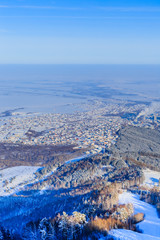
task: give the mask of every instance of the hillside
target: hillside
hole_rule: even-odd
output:
[[[69,161],[63,157],[60,162],[56,157],[51,160],[47,159],[42,159],[43,165],[32,164],[36,166],[14,166],[0,170],[0,185],[4,188],[0,192],[0,219],[1,233],[6,229],[15,232],[13,239],[23,240],[29,234],[37,234],[36,239],[40,240],[38,233],[42,222],[46,224],[54,233],[55,239],[99,239],[109,233],[109,229],[122,228],[127,230],[122,232],[127,235],[127,231],[132,231],[133,236],[139,236],[137,232],[138,226],[133,222],[134,216],[134,203],[119,203],[119,197],[121,193],[130,191],[137,195],[138,191],[143,191],[139,204],[143,206],[142,200],[146,200],[154,204],[159,204],[160,200],[160,195],[154,187],[158,188],[159,176],[159,172],[155,172],[148,169],[157,169],[160,165],[160,132],[157,130],[128,126],[121,129],[118,133],[118,139],[115,145],[109,150],[103,153],[73,159]],[[43,153],[45,157],[46,150],[49,150],[50,158],[61,150],[48,147]],[[12,150],[20,151],[20,146],[15,146],[9,150],[10,155],[15,157]],[[73,154],[78,154],[69,148],[63,149],[63,156],[68,151]],[[25,147],[21,155],[25,158],[27,154],[28,147]],[[67,233],[60,228],[61,224],[66,224]],[[32,163],[29,155],[27,163]],[[119,235],[119,230],[112,232]],[[82,217],[84,221],[76,220]],[[40,149],[37,146],[36,151]],[[147,196],[145,193],[147,188]],[[47,233],[50,234],[49,229]]]
[[[119,137],[117,142],[111,149],[112,154],[111,158],[126,160],[133,160],[138,162],[136,163],[151,169],[159,170],[160,172],[160,131],[147,128],[137,127],[132,126],[128,126],[123,128],[118,132]]]

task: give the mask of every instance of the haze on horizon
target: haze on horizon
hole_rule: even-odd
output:
[[[80,0],[82,1],[64,0],[55,1],[49,0],[42,1],[34,0],[17,0],[13,1],[9,0],[1,0],[0,7],[0,64],[160,64],[160,2],[157,0],[144,0],[140,1],[136,0],[126,1],[111,0],[107,1],[103,0]]]

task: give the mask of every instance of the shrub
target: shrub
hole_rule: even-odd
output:
[[[136,224],[144,220],[144,214],[142,213],[138,213],[134,215],[132,219],[134,225],[135,224]]]

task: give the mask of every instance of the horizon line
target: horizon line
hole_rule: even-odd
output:
[[[160,7],[145,6],[139,7],[134,6],[128,7],[123,7],[115,6],[117,7],[103,6],[97,6],[83,7],[69,7],[53,6],[49,6],[31,5],[15,5],[17,6],[11,5],[0,5],[0,8],[15,8],[32,9],[37,9],[42,10],[40,9],[53,10],[86,10],[88,9],[89,11],[92,7],[93,11],[94,9],[99,10],[108,11],[112,11],[129,12],[160,12]]]
[[[0,63],[0,65],[160,65],[160,63]]]
[[[82,10],[85,8],[75,7],[67,7],[51,6],[40,6],[36,5],[38,6],[34,5],[21,5],[17,6],[19,5],[14,6],[12,5],[13,6],[9,5],[0,5],[0,8],[14,8],[12,9],[16,8],[31,9],[41,9],[39,10],[43,9],[50,10],[55,10],[53,9],[58,10]]]
[[[157,20],[155,19],[159,20],[160,18],[160,17],[152,17],[154,16],[148,17],[140,17],[134,16],[136,17],[132,16],[124,17],[119,16],[121,17],[114,16],[116,17],[108,17],[102,16],[98,17],[80,16],[50,16],[44,15],[40,16],[36,15],[32,16],[22,15],[19,16],[15,15],[14,16],[10,15],[11,16],[0,16],[0,18],[51,18],[56,19],[60,18],[69,19],[95,19],[99,20],[104,19],[108,20],[110,19],[112,20],[117,19],[126,20],[131,19],[135,20],[133,19],[146,20],[148,19]]]

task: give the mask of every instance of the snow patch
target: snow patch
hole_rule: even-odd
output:
[[[158,239],[160,240],[160,220],[158,216],[156,208],[152,205],[142,201],[139,199],[139,195],[133,194],[129,192],[125,192],[119,195],[119,204],[123,204],[132,203],[134,207],[135,211],[135,214],[139,212],[144,213],[145,215],[145,220],[136,225],[142,232],[143,233],[139,233],[128,230],[120,229],[110,231],[110,235],[114,237],[114,239],[119,240],[133,239],[133,240],[137,239],[142,240],[154,240]]]
[[[80,161],[85,158],[91,156],[90,154],[86,155],[83,155],[83,156],[72,159],[69,160],[64,163],[66,164],[70,164],[71,163]]]
[[[143,185],[147,185],[149,187],[158,186],[160,177],[160,172],[149,170],[151,169],[145,169],[147,170],[143,170],[144,175],[145,179]]]
[[[134,232],[130,230],[121,229],[117,229],[115,230],[111,230],[109,235],[111,235],[109,236],[114,238],[112,239],[119,240],[160,240],[160,237],[155,237],[150,235],[137,233],[138,232]]]
[[[1,170],[0,171],[0,196],[5,196],[10,195],[25,187],[25,185],[31,183],[36,177],[35,172],[41,167],[23,166],[16,166],[18,167],[13,167]]]

